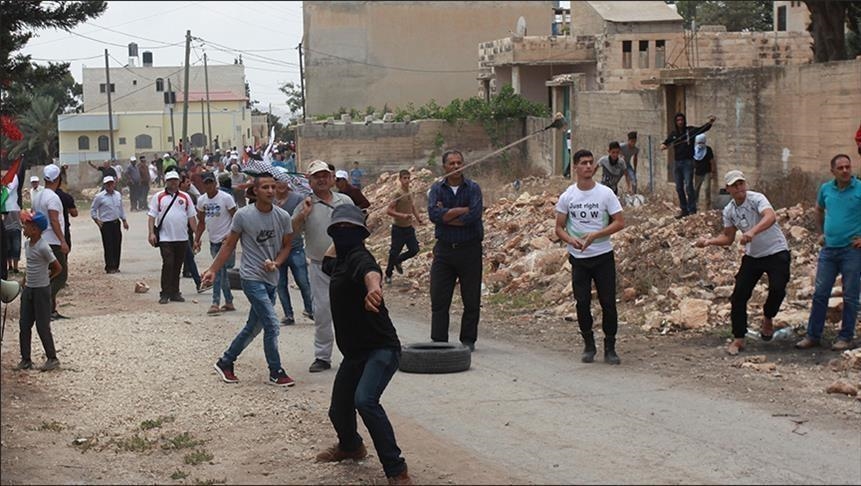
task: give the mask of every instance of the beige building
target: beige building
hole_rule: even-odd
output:
[[[809,10],[802,0],[797,0],[790,1],[782,0],[777,0],[773,2],[773,14],[774,30],[778,32],[806,32],[807,28],[810,23],[811,19]]]
[[[522,16],[530,34],[545,36],[550,34],[554,18],[554,1],[499,1],[495,2],[471,1],[304,1],[303,5],[304,27],[303,45],[306,82],[307,116],[331,114],[342,108],[363,110],[370,105],[380,111],[387,106],[389,110],[411,103],[419,106],[433,99],[440,104],[447,104],[453,99],[477,96],[476,81],[475,51],[470,47],[487,40],[505,37],[517,29],[518,19]]]
[[[222,148],[245,145],[253,140],[251,114],[246,93],[244,68],[242,64],[208,66],[209,106],[207,111],[206,75],[203,66],[191,66],[189,70],[189,90],[187,98],[183,92],[184,82],[184,68],[175,66],[152,66],[152,53],[144,52],[142,66],[133,57],[125,68],[110,68],[114,149],[116,158],[122,160],[140,154],[160,154],[174,149],[182,135],[183,106],[188,99],[187,134],[192,148],[214,147],[216,143]],[[84,112],[60,115],[58,119],[60,163],[75,164],[90,160],[99,162],[110,158],[110,126],[108,118],[106,74],[104,68],[83,68],[83,83]],[[169,98],[169,87],[176,94],[174,99]]]

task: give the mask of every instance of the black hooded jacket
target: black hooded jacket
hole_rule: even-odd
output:
[[[681,160],[692,160],[695,146],[695,137],[700,134],[708,131],[712,126],[712,122],[708,122],[700,127],[687,126],[686,116],[682,113],[677,113],[673,118],[673,122],[675,127],[675,119],[680,116],[685,120],[684,124],[684,128],[680,129],[676,126],[674,130],[663,143],[668,147],[673,146],[674,150],[674,158],[676,161]]]

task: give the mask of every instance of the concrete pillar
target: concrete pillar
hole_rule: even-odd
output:
[[[512,87],[515,94],[521,94],[520,65],[513,65],[511,73]]]

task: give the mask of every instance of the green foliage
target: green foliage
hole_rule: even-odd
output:
[[[285,83],[279,87],[279,91],[285,94],[287,98],[286,102],[288,107],[290,110],[290,117],[292,121],[296,119],[301,115],[304,100],[301,88],[291,81]]]
[[[165,450],[175,450],[196,447],[203,444],[205,441],[193,438],[193,436],[187,432],[184,432],[168,440],[160,447]]]
[[[126,438],[113,442],[119,450],[130,452],[144,452],[150,450],[156,442],[149,440],[145,437],[142,437],[136,434],[134,436]]]
[[[172,473],[170,477],[171,479],[176,480],[181,480],[187,478],[189,474],[185,472],[178,469]]]
[[[163,424],[172,422],[176,419],[172,416],[161,416],[156,419],[152,420],[145,420],[141,422],[140,427],[141,430],[149,430],[161,427]]]
[[[23,153],[30,164],[46,164],[51,163],[52,157],[58,154],[59,146],[57,119],[58,105],[56,101],[46,96],[37,96],[32,99],[29,109],[17,119],[19,127],[25,137],[12,147],[9,155],[12,159]]]
[[[194,465],[198,465],[205,462],[211,461],[214,457],[214,455],[205,450],[199,449],[185,455],[184,460],[185,464]]]
[[[696,20],[697,25],[724,25],[728,31],[769,31],[773,29],[773,2],[765,0],[738,0],[734,1],[714,0],[680,0],[666,2],[671,4],[675,2],[679,14],[684,18],[685,26],[689,28],[692,20]]]
[[[60,432],[66,428],[65,424],[55,421],[44,421],[37,430],[43,431],[47,431]]]

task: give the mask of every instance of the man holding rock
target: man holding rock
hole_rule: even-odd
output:
[[[580,149],[573,156],[573,168],[577,176],[577,182],[569,187],[560,197],[556,207],[555,234],[568,245],[569,261],[572,267],[572,283],[579,327],[584,340],[584,350],[581,357],[581,362],[590,363],[594,361],[596,350],[591,309],[591,288],[594,281],[602,311],[602,329],[604,333],[604,361],[610,364],[621,364],[615,349],[618,320],[616,304],[616,273],[614,253],[610,236],[624,228],[624,221],[621,204],[611,188],[597,182],[592,178],[597,168],[592,152]]]
[[[768,295],[763,306],[763,319],[761,336],[764,341],[771,340],[773,333],[772,319],[778,312],[786,293],[786,287],[789,280],[791,258],[786,239],[776,220],[776,214],[770,203],[763,194],[747,190],[745,175],[740,170],[731,170],[725,176],[726,187],[732,199],[723,210],[723,233],[713,238],[701,238],[694,244],[698,247],[714,246],[729,246],[734,242],[736,231],[742,231],[741,242],[745,247],[745,253],[735,279],[735,285],[731,299],[731,320],[734,339],[727,348],[729,355],[735,355],[744,348],[747,329],[747,304],[756,285],[763,273],[768,275]]]

